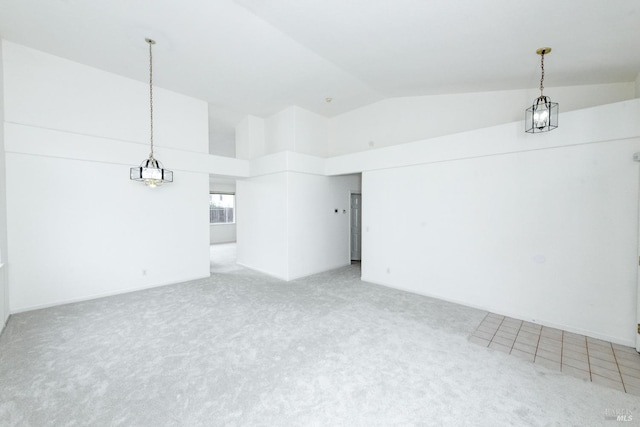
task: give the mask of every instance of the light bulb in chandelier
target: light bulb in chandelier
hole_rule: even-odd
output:
[[[547,101],[546,97],[542,97],[542,99],[538,99],[532,108],[533,108],[533,126],[537,129],[541,131],[549,125],[551,102]]]
[[[154,158],[152,152],[148,159],[144,160],[139,167],[134,167],[130,169],[130,179],[140,181],[145,185],[154,188],[166,182],[173,182],[173,172],[168,170],[164,169],[162,163]]]
[[[544,110],[534,112],[534,117],[535,127],[539,129],[543,129],[544,128],[548,125],[549,113],[547,109],[542,109]]]

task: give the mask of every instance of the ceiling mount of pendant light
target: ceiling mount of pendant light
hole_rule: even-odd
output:
[[[534,100],[533,105],[526,110],[525,115],[525,131],[529,133],[536,133],[549,131],[558,127],[558,103],[551,102],[550,98],[543,95],[544,85],[544,56],[552,51],[550,47],[537,48],[536,54],[541,55],[541,69],[540,92],[540,96]]]
[[[173,182],[173,172],[169,170],[164,169],[161,162],[154,158],[153,143],[153,68],[152,47],[156,42],[149,38],[145,38],[145,42],[149,44],[149,89],[150,123],[150,153],[148,158],[143,161],[139,167],[134,167],[130,168],[130,179],[143,182],[145,185],[153,188],[167,182]]]

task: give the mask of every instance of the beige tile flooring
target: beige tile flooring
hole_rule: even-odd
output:
[[[473,342],[517,357],[572,376],[632,394],[640,396],[640,355],[635,349],[604,341],[495,314],[489,312],[469,339]]]

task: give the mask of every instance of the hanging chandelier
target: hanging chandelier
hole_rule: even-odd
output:
[[[552,51],[550,47],[545,47],[537,49],[536,53],[541,55],[541,69],[540,92],[540,96],[534,100],[534,104],[525,111],[525,131],[529,133],[536,133],[549,131],[558,127],[558,103],[551,102],[550,98],[543,95],[544,84],[544,56]]]
[[[161,162],[154,158],[153,143],[153,70],[152,47],[156,42],[149,38],[145,39],[149,46],[149,72],[150,128],[150,153],[148,158],[143,161],[139,167],[134,167],[130,168],[130,179],[143,182],[147,186],[152,187],[156,187],[166,182],[173,182],[173,172],[169,170],[164,169]]]

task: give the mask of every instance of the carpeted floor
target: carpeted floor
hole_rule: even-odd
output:
[[[640,398],[566,375],[472,343],[468,338],[485,316],[484,312],[359,281],[359,264],[287,283],[237,266],[213,264],[211,278],[14,315],[0,338],[0,425],[61,426],[71,425],[94,426],[292,426],[475,425],[482,426],[521,425],[609,425],[619,412],[632,417],[631,425],[640,421]]]

